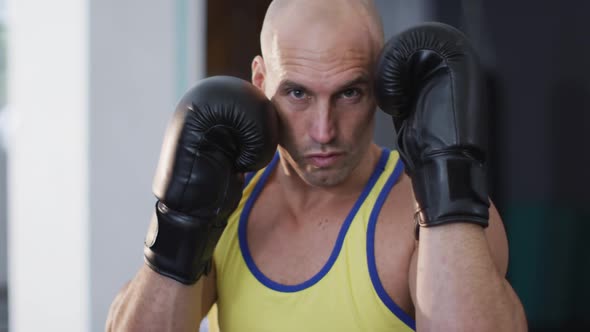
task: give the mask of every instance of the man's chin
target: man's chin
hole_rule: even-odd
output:
[[[346,176],[342,169],[328,168],[316,168],[311,171],[304,174],[304,180],[308,183],[313,186],[322,187],[331,187],[337,185],[341,183],[345,180]]]

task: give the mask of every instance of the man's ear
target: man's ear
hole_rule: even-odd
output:
[[[251,65],[252,75],[252,83],[264,92],[266,74],[266,70],[264,60],[261,55],[257,55],[253,60]]]

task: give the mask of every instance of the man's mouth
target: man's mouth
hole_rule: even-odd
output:
[[[342,153],[331,152],[329,153],[315,153],[306,155],[305,158],[310,164],[317,168],[326,168],[334,165],[343,155]]]

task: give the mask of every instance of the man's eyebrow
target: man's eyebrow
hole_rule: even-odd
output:
[[[292,89],[299,89],[307,91],[309,90],[306,87],[299,83],[289,80],[285,80],[281,82],[280,81],[279,87],[281,90]]]
[[[354,86],[361,85],[368,85],[370,80],[368,76],[363,74],[343,84],[338,90],[339,91],[345,90]]]
[[[350,80],[350,81],[346,82],[339,87],[336,91],[341,91],[345,90],[354,86],[363,85],[368,85],[370,82],[368,75],[362,74],[357,77]],[[286,90],[296,90],[294,89],[302,90],[308,93],[310,90],[302,84],[287,79],[279,82],[279,89],[283,91]]]

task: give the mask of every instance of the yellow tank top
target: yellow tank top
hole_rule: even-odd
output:
[[[384,150],[364,190],[349,213],[341,228],[335,245],[325,266],[309,280],[297,285],[283,285],[268,278],[258,269],[249,251],[246,235],[249,214],[268,177],[278,162],[278,154],[267,167],[248,178],[239,206],[229,219],[228,224],[214,252],[218,298],[217,303],[219,328],[221,332],[256,331],[376,331],[415,331],[415,321],[398,307],[385,291],[377,274],[374,251],[375,224],[381,208],[389,192],[403,171],[403,166],[396,151]]]

